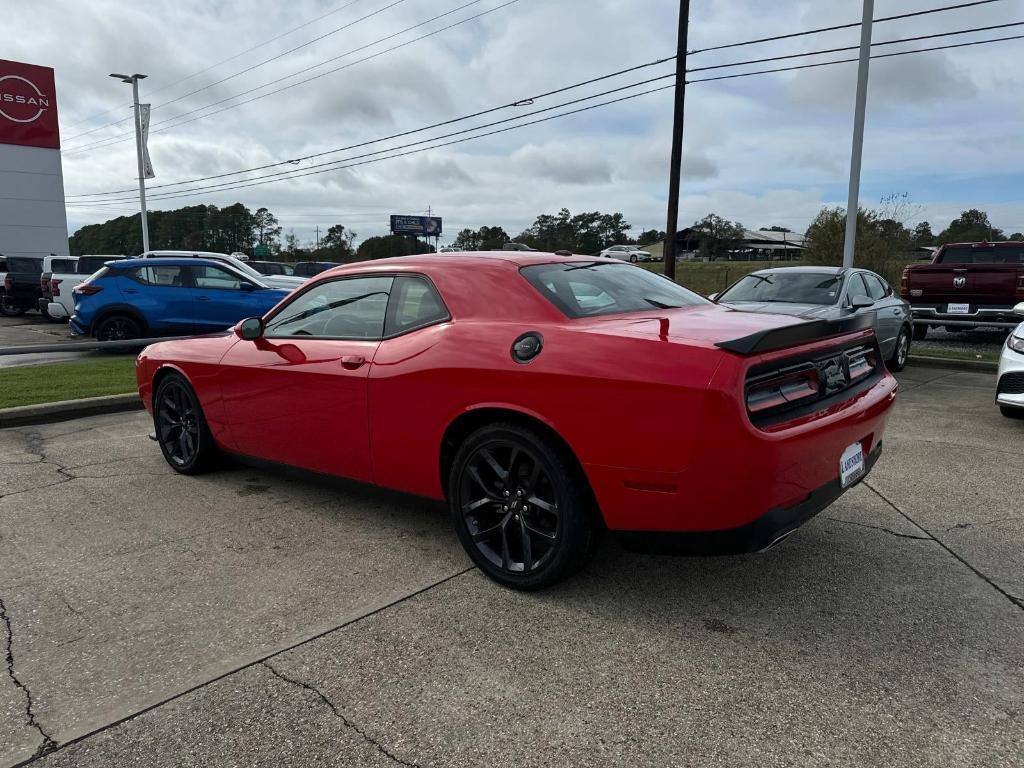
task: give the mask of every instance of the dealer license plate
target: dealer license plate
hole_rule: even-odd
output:
[[[840,460],[840,473],[841,487],[846,488],[862,476],[865,472],[865,466],[862,446],[860,442],[856,442],[848,447],[843,453]]]
[[[947,305],[947,314],[970,314],[970,304],[966,303],[951,303]]]

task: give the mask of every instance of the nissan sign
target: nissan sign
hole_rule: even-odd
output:
[[[57,111],[53,70],[51,68],[0,59],[0,144],[6,144],[55,149],[60,148]]]
[[[392,215],[390,218],[392,234],[411,235],[426,237],[439,237],[442,233],[442,219],[438,217]]]

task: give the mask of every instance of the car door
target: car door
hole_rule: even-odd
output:
[[[189,267],[194,293],[194,310],[195,324],[199,332],[216,332],[230,327],[242,319],[260,314],[258,307],[262,305],[257,299],[256,293],[263,289],[236,272],[220,265],[194,264]]]
[[[297,294],[266,318],[265,333],[255,341],[239,340],[221,360],[219,377],[230,431],[238,451],[246,455],[364,481],[371,480],[367,396],[368,375],[384,332],[385,314],[393,280],[391,276],[370,275],[338,278],[321,282]]]
[[[874,309],[876,313],[876,334],[884,357],[888,358],[893,350],[898,336],[905,322],[905,309],[902,301],[898,299],[883,281],[876,274],[869,272],[865,272],[861,274],[865,281],[870,297],[875,300]]]
[[[120,291],[127,304],[137,310],[143,317],[150,331],[158,333],[193,333],[196,329],[193,320],[193,292],[188,283],[188,267],[179,265],[142,266],[124,272],[125,280],[119,281]]]

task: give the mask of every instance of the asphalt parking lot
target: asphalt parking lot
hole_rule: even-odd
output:
[[[719,559],[680,559],[628,554],[609,541],[586,572],[553,590],[525,596],[497,587],[471,568],[449,528],[444,510],[423,501],[281,471],[238,466],[203,478],[178,477],[164,464],[141,412],[0,432],[0,643],[7,642],[7,674],[0,673],[0,766],[223,765],[267,766],[688,765],[715,766],[1020,766],[1024,759],[1024,423],[1006,420],[993,405],[992,375],[909,368],[886,438],[885,453],[869,478],[780,546],[761,555]]]
[[[18,317],[8,317],[0,316],[0,349],[25,345],[54,345],[68,343],[75,341],[70,335],[67,324],[50,322],[34,311]],[[12,356],[0,356],[0,368],[42,364],[52,362],[84,359],[93,356],[86,352],[53,352],[44,354],[31,354]]]

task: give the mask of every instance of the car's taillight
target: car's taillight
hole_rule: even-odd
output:
[[[1018,281],[1016,290],[1016,294],[1018,299],[1024,299],[1024,271],[1018,271]]]
[[[46,275],[41,275],[40,280],[40,288],[44,293],[49,289],[50,279],[45,276]]]
[[[905,298],[909,296],[909,268],[904,268],[901,275],[900,290],[900,295]]]
[[[869,375],[874,372],[878,364],[878,358],[874,349],[869,347],[859,349],[852,351],[847,355],[849,375],[849,379],[851,384]]]
[[[84,283],[77,286],[73,289],[73,294],[87,296],[94,295],[103,290],[102,286],[97,285],[90,283]]]
[[[50,282],[51,295],[54,297],[60,297],[60,291],[59,287],[62,281],[63,280],[55,280],[51,279]]]
[[[11,275],[5,276],[4,285],[5,290],[12,290],[13,286],[13,280]]]
[[[816,368],[811,367],[797,372],[784,374],[777,377],[755,382],[748,386],[746,398],[748,410],[752,413],[756,413],[787,404],[796,403],[809,398],[817,397],[821,387]]]

